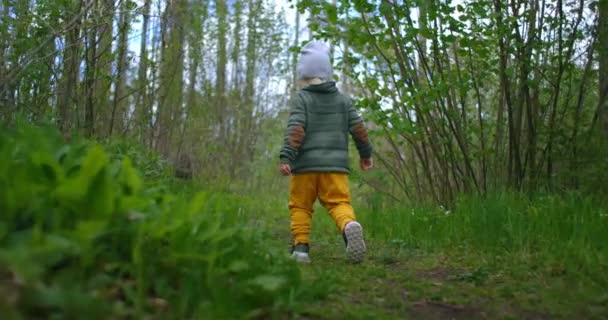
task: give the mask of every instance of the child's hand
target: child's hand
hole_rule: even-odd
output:
[[[286,176],[290,176],[291,174],[291,168],[290,164],[284,163],[280,163],[279,168],[279,172],[280,170],[281,175]]]
[[[367,159],[360,159],[360,166],[363,171],[366,171],[372,169],[374,165],[372,157]]]

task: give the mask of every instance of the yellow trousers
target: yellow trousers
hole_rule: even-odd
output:
[[[313,209],[313,205],[318,197],[322,205],[326,208],[333,219],[340,233],[342,233],[346,224],[355,220],[355,216],[351,203],[351,199],[347,174],[339,173],[305,173],[291,176],[289,190],[289,206],[291,217],[291,229],[295,244],[302,243],[308,244],[312,218]]]

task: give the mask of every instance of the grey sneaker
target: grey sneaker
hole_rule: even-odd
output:
[[[299,243],[294,246],[293,245],[292,251],[291,258],[295,260],[296,262],[301,263],[310,263],[311,261],[308,254],[309,250],[309,246],[310,245],[306,244]]]
[[[346,243],[346,251],[347,259],[355,263],[359,263],[364,259],[366,251],[366,247],[363,236],[363,231],[362,227],[359,223],[355,221],[350,221],[345,227],[343,235]]]

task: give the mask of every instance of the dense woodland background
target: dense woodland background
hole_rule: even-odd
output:
[[[265,125],[285,103],[285,62],[288,58],[287,28],[283,13],[276,11],[271,2],[251,1],[121,1],[2,1],[1,89],[2,119],[11,124],[17,116],[33,122],[55,122],[67,138],[75,133],[102,139],[116,137],[131,139],[161,153],[187,175],[203,171],[210,175],[234,175],[240,171],[228,168],[241,167],[254,158],[256,145],[272,143],[261,133]]]
[[[490,190],[509,188],[525,190],[605,189],[607,120],[606,101],[606,50],[605,2],[594,1],[377,1],[301,1],[296,5],[307,18],[304,22],[298,11],[289,17],[271,1],[254,0],[180,1],[104,1],[5,1],[1,3],[0,56],[0,96],[2,122],[9,126],[19,117],[35,123],[55,122],[67,140],[73,133],[101,139],[127,138],[159,152],[185,176],[217,181],[255,175],[266,163],[275,163],[287,102],[295,87],[293,76],[298,46],[315,37],[330,42],[340,88],[354,97],[375,133],[376,157],[382,169],[365,183],[393,199],[427,200],[450,204],[460,192],[483,194]]]

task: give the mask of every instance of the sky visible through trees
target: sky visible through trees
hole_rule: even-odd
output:
[[[249,172],[246,163],[272,155],[288,99],[296,87],[293,77],[298,48],[311,39],[325,40],[331,47],[339,87],[353,97],[373,128],[379,146],[377,155],[391,183],[376,191],[397,198],[451,203],[458,193],[481,193],[505,186],[518,189],[571,188],[594,185],[601,155],[592,150],[603,150],[601,136],[595,133],[605,122],[604,109],[599,102],[598,64],[601,59],[597,1],[416,1],[412,2],[286,1],[243,0],[236,1],[90,0],[20,2],[7,0],[2,3],[2,86],[3,118],[10,122],[20,116],[35,121],[54,121],[66,137],[79,133],[91,137],[129,137],[163,154],[170,162],[191,174],[218,175],[206,169],[212,162],[240,168],[232,173]]]

